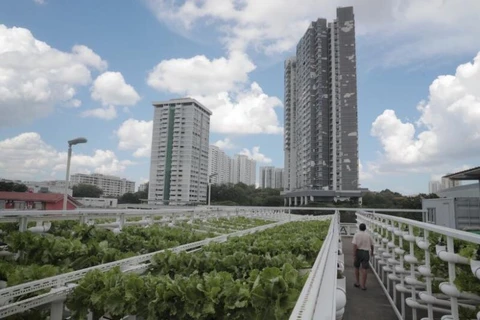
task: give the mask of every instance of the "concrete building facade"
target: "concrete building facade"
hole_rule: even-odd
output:
[[[259,170],[259,184],[260,188],[266,188],[283,189],[284,172],[283,168],[276,168],[272,166],[262,166]]]
[[[359,169],[358,156],[358,127],[354,12],[352,7],[337,8],[337,17],[332,23],[323,18],[312,22],[305,34],[297,45],[296,56],[286,60],[284,77],[285,87],[285,134],[284,138],[285,164],[285,179],[284,186],[287,198],[289,193],[304,191],[313,191],[316,196],[322,198],[322,191],[333,191],[334,199],[339,192],[346,191],[353,195],[361,194],[358,188]],[[332,192],[324,192],[326,198],[331,198]]]
[[[85,184],[94,185],[103,190],[103,196],[112,196],[117,197],[121,196],[126,193],[135,193],[135,182],[122,178],[116,176],[99,174],[98,173],[90,174],[82,174],[78,173],[70,176],[70,180],[72,185]]]
[[[256,161],[252,159],[248,158],[248,156],[244,155],[236,154],[234,157],[232,172],[233,172],[233,179],[232,183],[236,184],[241,182],[247,185],[256,185]]]
[[[154,115],[152,139],[150,176],[149,183],[149,203],[155,205],[180,205],[206,202],[208,178],[209,136],[211,111],[194,99],[188,98],[183,98],[160,102],[154,102]]]
[[[29,192],[38,193],[59,193],[63,194],[65,190],[65,186],[66,182],[65,180],[52,180],[48,181],[23,181],[22,183],[28,186]],[[67,193],[68,195],[72,196],[72,183],[70,180],[69,185]]]
[[[231,174],[233,162],[232,163],[231,159],[223,150],[216,146],[210,144],[209,149],[209,176],[213,175],[210,182],[213,184],[226,184],[231,183],[233,179]]]

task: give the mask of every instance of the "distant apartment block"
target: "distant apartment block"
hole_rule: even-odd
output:
[[[429,184],[429,194],[436,193],[441,190],[442,190],[442,185],[440,181],[430,181]]]
[[[148,201],[152,205],[161,205],[165,204],[178,205],[193,203],[205,203],[207,194],[209,155],[209,136],[211,111],[194,99],[183,98],[160,102],[154,102],[154,115],[152,139],[151,158]]]
[[[218,147],[210,144],[209,149],[209,176],[211,176],[211,184],[226,184],[232,182],[231,172],[233,163],[228,155],[222,150]]]
[[[457,180],[452,180],[448,178],[442,177],[441,180],[433,180],[429,182],[429,193],[435,193],[452,188],[457,187],[461,185],[461,181]]]
[[[283,189],[283,178],[284,172],[283,168],[276,168],[272,166],[264,166],[259,168],[259,184],[260,188],[268,188]]]
[[[110,175],[106,175],[94,173],[95,174],[74,174],[70,176],[70,180],[73,185],[84,184],[93,185],[103,190],[103,196],[112,196],[117,197],[121,196],[126,193],[135,193],[135,182],[122,178],[115,176]]]
[[[274,188],[277,189],[283,189],[284,187],[284,169],[282,168],[275,168],[275,179]]]
[[[243,183],[247,185],[251,185],[256,186],[256,161],[252,159],[248,158],[248,156],[238,154],[234,156],[233,167],[233,184],[239,183]]]
[[[139,185],[138,190],[138,192],[143,192],[147,191],[148,187],[148,181],[147,183],[143,183]]]
[[[22,183],[28,187],[29,192],[38,193],[59,193],[63,194],[65,192],[65,188],[66,180],[51,180],[49,181],[23,181]],[[72,188],[73,184],[70,180],[67,194],[72,196]]]
[[[238,154],[231,158],[222,150],[216,146],[210,144],[209,157],[209,176],[211,176],[211,184],[226,184],[231,183],[236,184],[240,182],[249,185],[256,185],[256,161],[255,161],[247,156]]]
[[[355,23],[353,7],[337,8],[337,18],[331,22],[321,18],[312,22],[298,44],[296,50],[296,56],[286,60],[284,77],[285,105],[284,117],[285,123],[284,145],[285,159],[285,189],[288,202],[302,205],[320,198],[338,199],[343,198],[360,197],[358,186],[358,130]]]

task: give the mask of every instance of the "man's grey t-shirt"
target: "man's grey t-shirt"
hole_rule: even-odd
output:
[[[369,234],[364,231],[360,231],[355,234],[351,243],[356,245],[358,249],[363,250],[370,251],[372,246],[374,245],[374,242],[372,238]]]

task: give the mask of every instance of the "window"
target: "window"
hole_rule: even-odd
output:
[[[426,219],[425,223],[426,222],[429,223],[436,224],[436,208],[427,208]]]

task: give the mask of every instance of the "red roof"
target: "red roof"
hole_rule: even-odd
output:
[[[42,202],[55,203],[63,200],[63,194],[57,193],[39,193],[17,192],[12,192],[0,191],[0,200],[26,201],[37,202]],[[70,196],[67,197],[72,202],[78,205],[79,203],[74,199]]]

